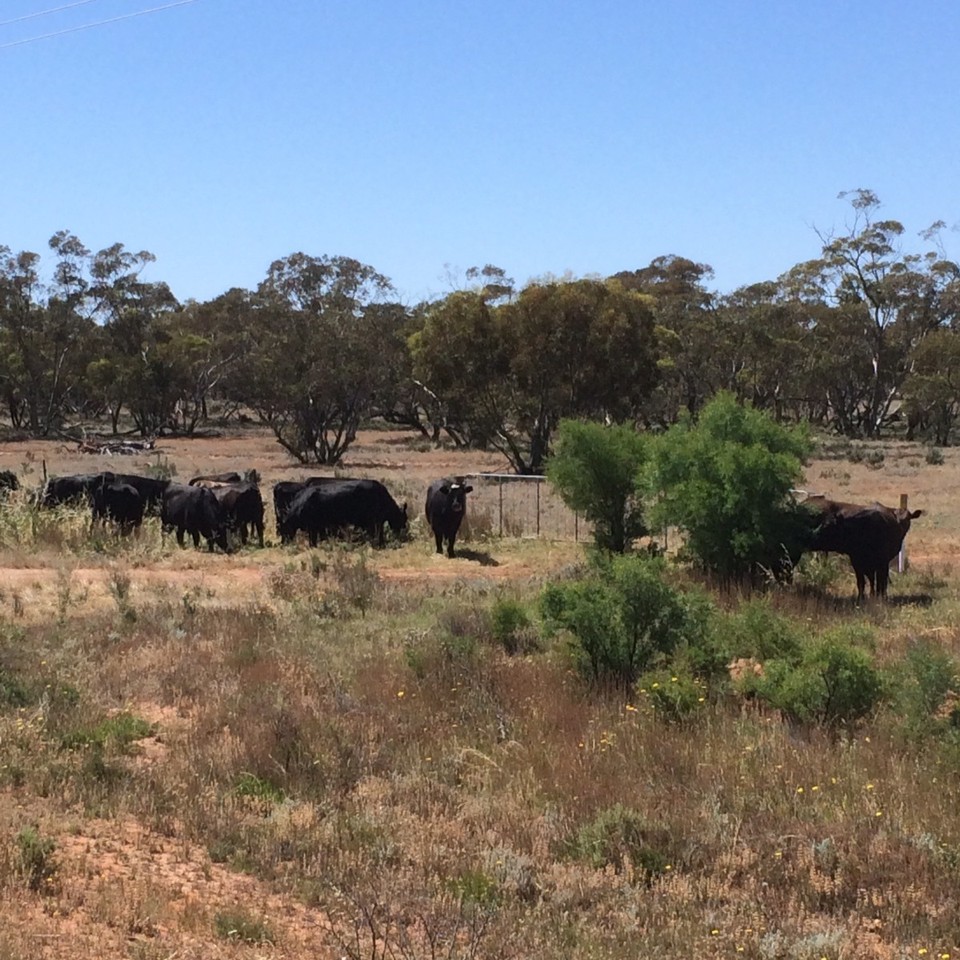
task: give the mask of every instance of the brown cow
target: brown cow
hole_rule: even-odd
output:
[[[858,601],[863,602],[866,582],[870,582],[871,592],[883,599],[886,595],[889,576],[889,564],[898,554],[913,519],[922,515],[922,510],[909,511],[901,508],[892,508],[876,503],[865,505],[833,501],[821,496],[809,497],[804,503],[813,513],[815,526],[809,548],[813,550],[841,553],[849,557],[857,579]]]

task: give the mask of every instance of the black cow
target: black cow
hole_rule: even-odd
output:
[[[126,484],[134,487],[143,501],[146,512],[159,512],[165,491],[172,481],[165,479],[159,479],[132,474],[115,474],[108,471],[100,475],[110,481]]]
[[[227,527],[223,520],[219,503],[212,491],[204,487],[196,487],[170,482],[163,496],[161,512],[161,525],[165,532],[175,528],[178,544],[184,547],[184,536],[186,532],[192,536],[195,547],[199,547],[200,537],[205,538],[212,553],[215,543],[225,552],[229,552],[227,537]]]
[[[4,470],[0,472],[0,496],[5,495],[7,492],[19,490],[20,486],[19,480],[14,472],[8,470]]]
[[[43,488],[40,500],[40,506],[49,507],[81,501],[89,502],[94,487],[100,483],[101,474],[83,474],[49,478]]]
[[[466,494],[472,491],[472,486],[465,484],[463,477],[434,480],[428,487],[425,508],[426,517],[435,537],[437,553],[443,554],[443,541],[447,542],[447,556],[453,559],[455,540],[466,510]]]
[[[304,490],[306,485],[302,482],[296,481],[278,481],[273,488],[273,499],[278,535],[282,536],[281,529],[288,511],[296,496]]]
[[[841,553],[849,557],[856,576],[859,602],[864,599],[866,582],[870,582],[871,592],[882,598],[886,596],[889,577],[889,564],[898,554],[912,521],[923,514],[922,510],[909,511],[905,509],[887,507],[878,503],[864,505],[833,501],[823,497],[811,497],[803,503],[811,513],[814,527],[809,546],[813,550]]]
[[[318,540],[352,527],[365,531],[373,541],[381,547],[385,545],[384,524],[389,523],[395,535],[400,536],[407,526],[407,507],[398,505],[384,485],[374,480],[335,480],[326,483],[305,485],[289,505],[279,526],[282,543],[290,543],[298,531],[303,530],[308,534],[311,546],[315,546]]]
[[[126,535],[135,530],[139,530],[143,520],[145,503],[137,489],[130,484],[108,479],[104,476],[99,484],[94,487],[91,495],[92,505],[92,525],[103,524],[109,520],[116,524],[121,535]]]
[[[295,497],[309,486],[320,486],[352,478],[346,478],[316,476],[300,481],[280,481],[275,484],[273,490],[273,499],[278,535],[281,535],[281,527],[286,514]]]
[[[251,483],[239,483],[211,488],[214,495],[219,502],[223,519],[228,526],[238,531],[242,544],[246,545],[250,530],[256,533],[260,547],[264,547],[264,504],[258,485]]]

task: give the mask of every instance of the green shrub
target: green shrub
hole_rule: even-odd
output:
[[[577,511],[593,524],[596,547],[620,553],[628,549],[631,541],[647,532],[643,519],[642,506],[636,490],[636,478],[649,456],[650,438],[630,425],[611,425],[563,419],[558,427],[554,453],[547,462],[546,475],[570,509]]]
[[[652,828],[639,812],[618,803],[612,807],[602,810],[590,821],[581,826],[567,841],[567,853],[570,857],[587,863],[597,870],[611,865],[618,873],[622,871],[628,859],[647,881],[662,873],[670,862],[666,848],[670,842],[669,835],[661,828]]]
[[[790,719],[801,724],[820,724],[830,727],[853,724],[876,709],[885,692],[883,678],[869,650],[864,647],[862,631],[840,629],[828,633],[804,650],[798,662],[778,659],[767,662],[762,675],[749,675],[742,680],[741,688],[752,692],[782,711]]]
[[[929,447],[925,456],[926,464],[939,466],[944,464],[945,460],[944,455],[941,449],[937,447]]]
[[[936,644],[929,641],[922,641],[911,644],[902,663],[896,666],[898,704],[908,732],[915,735],[934,732],[945,727],[952,729],[960,724],[959,704],[955,703],[958,683],[957,664],[949,653]]]
[[[21,678],[0,667],[0,707],[24,707],[35,699],[35,694]]]
[[[629,687],[641,673],[668,659],[682,642],[694,639],[703,626],[682,594],[663,581],[664,561],[639,555],[612,557],[588,579],[577,582],[549,585],[541,596],[541,611],[548,631],[565,630],[570,637],[573,660],[581,674],[592,681],[611,682]]]
[[[492,607],[490,615],[490,626],[492,634],[497,643],[509,654],[526,653],[536,649],[536,642],[530,617],[524,606],[514,599],[504,597],[496,600]]]
[[[449,890],[461,904],[489,908],[496,907],[502,899],[497,879],[480,869],[473,869],[464,871],[447,882]]]
[[[658,716],[667,720],[678,721],[686,718],[702,707],[706,701],[707,689],[705,683],[698,678],[685,673],[668,670],[660,670],[647,673],[640,677],[637,683],[640,695],[646,698]]]
[[[240,910],[232,910],[216,913],[214,920],[215,929],[218,936],[231,941],[254,944],[275,944],[275,937],[269,928],[263,921],[255,919]]]
[[[806,553],[801,559],[794,571],[793,581],[799,587],[811,588],[822,593],[826,592],[838,582],[846,573],[849,568],[847,558],[837,554],[821,553]]]
[[[807,632],[795,620],[777,613],[767,599],[760,598],[746,602],[735,612],[718,619],[718,631],[728,652],[728,659],[745,658],[764,662],[774,659],[785,660],[792,663],[797,661],[805,644]]]
[[[30,889],[36,891],[42,889],[56,873],[56,866],[53,855],[56,848],[55,840],[42,837],[35,827],[28,827],[21,830],[15,837],[20,871]]]
[[[803,476],[803,462],[811,447],[805,430],[784,428],[762,413],[739,405],[733,396],[722,392],[703,408],[697,424],[687,417],[659,437],[654,447],[652,472],[649,481],[659,498],[650,514],[654,526],[674,525],[685,531],[685,553],[706,571],[726,582],[747,579],[759,580],[771,573],[782,577],[800,555],[809,523],[802,508],[793,499],[790,492]]]
[[[238,796],[248,797],[273,803],[279,803],[284,800],[285,794],[282,788],[249,772],[245,772],[240,774],[235,783],[233,792]]]
[[[107,718],[92,726],[84,727],[67,732],[61,736],[61,744],[69,750],[90,745],[102,748],[109,743],[117,750],[122,752],[131,742],[150,736],[153,728],[148,722],[127,712],[123,712]]]

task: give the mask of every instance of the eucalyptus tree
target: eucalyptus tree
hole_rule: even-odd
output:
[[[72,405],[78,405],[83,399],[82,374],[94,327],[91,317],[85,309],[86,281],[77,266],[87,251],[69,234],[56,234],[49,243],[57,258],[51,281],[44,282],[41,270],[41,256],[30,251],[15,253],[7,247],[0,247],[0,388],[12,425],[36,435],[49,435],[60,427]]]
[[[649,296],[657,328],[661,354],[659,361],[661,376],[657,387],[644,406],[644,420],[666,426],[675,421],[681,408],[694,415],[718,389],[732,389],[738,372],[737,359],[730,352],[731,341],[729,332],[722,329],[722,315],[717,312],[715,295],[705,287],[714,274],[711,266],[675,255],[656,257],[648,266],[632,271],[624,271],[613,276],[626,288]]]
[[[122,408],[127,409],[142,435],[152,435],[173,424],[175,408],[182,389],[181,375],[165,323],[180,306],[165,282],[146,282],[141,276],[144,269],[156,260],[150,251],[131,252],[118,242],[91,255],[69,235],[61,233],[59,242],[73,246],[75,256],[71,266],[73,274],[83,286],[84,309],[99,322],[99,356],[88,367],[89,381],[99,389],[110,411],[112,427],[117,431]]]
[[[270,265],[266,279],[259,286],[244,329],[247,352],[236,370],[244,383],[242,397],[272,429],[279,443],[301,462],[337,463],[351,444],[362,421],[392,389],[395,352],[405,349],[403,338],[406,310],[394,300],[390,280],[355,259],[339,256],[316,257],[297,252]]]
[[[783,297],[780,286],[773,280],[739,288],[718,301],[718,313],[729,342],[728,353],[735,360],[730,364],[735,373],[731,389],[741,402],[749,402],[755,409],[768,411],[778,423],[788,418],[797,420],[806,413],[804,374],[809,347],[806,310],[798,309],[798,304]]]
[[[935,443],[946,446],[960,413],[960,330],[944,327],[931,332],[915,349],[910,373],[903,386],[904,409],[911,422],[916,421],[923,425]]]
[[[855,411],[839,428],[877,437],[888,417],[910,369],[912,351],[926,335],[951,319],[943,309],[952,299],[958,268],[934,248],[921,253],[903,252],[901,245],[905,227],[897,220],[877,218],[881,202],[873,191],[862,189],[839,195],[849,199],[854,218],[844,234],[820,236],[822,247],[820,258],[796,266],[790,273],[794,280],[815,290],[821,302],[837,309],[830,317],[849,326],[852,336],[863,339],[863,347],[870,355]],[[939,224],[920,235],[926,243],[934,242]]]
[[[487,444],[502,452],[518,473],[541,473],[558,422],[565,417],[583,417],[622,421],[632,418],[659,378],[651,300],[615,281],[578,280],[562,282],[533,282],[504,302],[491,302],[488,290],[459,291],[433,305],[411,342],[415,375],[443,404],[447,418],[473,442]]]
[[[180,371],[181,394],[173,408],[176,428],[189,435],[194,433],[199,424],[207,420],[210,414],[209,403],[214,398],[226,399],[235,383],[230,379],[239,366],[246,347],[246,321],[251,309],[249,292],[235,288],[207,302],[189,302],[179,311],[167,318],[163,327],[169,335],[168,352]]]

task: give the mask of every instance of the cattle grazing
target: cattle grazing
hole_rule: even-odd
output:
[[[291,542],[299,530],[306,532],[313,547],[319,539],[342,532],[350,526],[365,532],[373,542],[381,547],[385,545],[384,525],[389,524],[395,535],[400,536],[407,527],[407,509],[398,505],[384,485],[374,480],[337,480],[320,484],[305,484],[286,509],[278,527],[283,544]]]
[[[106,472],[100,475],[110,481],[126,484],[132,486],[136,489],[144,503],[145,512],[158,513],[165,492],[171,481],[167,479],[159,479],[132,474],[117,474]]]
[[[19,490],[20,486],[19,480],[15,473],[8,470],[4,470],[0,472],[0,496],[5,495],[7,492]]]
[[[466,494],[472,491],[472,486],[465,484],[463,477],[453,479],[449,478],[433,481],[428,488],[425,507],[426,517],[435,537],[437,554],[442,554],[444,540],[447,545],[447,556],[453,559],[455,540],[466,510]]]
[[[257,535],[260,548],[264,546],[264,506],[259,487],[252,483],[240,483],[213,487],[212,491],[220,506],[223,519],[228,527],[237,531],[242,544],[246,545],[251,532]]]
[[[273,488],[273,500],[278,534],[282,537],[281,530],[286,515],[295,497],[305,489],[305,483],[297,481],[278,481]]]
[[[354,479],[348,478],[313,476],[301,481],[280,481],[275,484],[273,490],[273,499],[278,535],[281,535],[281,526],[286,513],[296,496],[308,486],[321,486],[332,483]]]
[[[93,488],[91,496],[92,504],[92,526],[110,521],[117,525],[119,533],[124,536],[139,529],[143,520],[145,504],[137,489],[130,484],[108,479],[105,474],[99,484]]]
[[[201,537],[205,538],[212,553],[215,543],[225,552],[230,552],[227,537],[227,527],[223,520],[220,506],[213,492],[207,488],[171,483],[164,493],[161,511],[161,524],[164,532],[175,529],[178,543],[183,547],[185,533],[190,533],[195,547],[199,547]]]
[[[812,497],[804,501],[804,506],[811,512],[813,529],[809,545],[810,550],[841,553],[849,557],[856,576],[859,602],[864,600],[866,583],[870,581],[871,593],[882,598],[886,596],[889,577],[889,564],[899,553],[912,520],[922,515],[922,510],[911,511],[901,508],[890,508],[877,503],[865,505],[833,501],[823,497]]]
[[[89,502],[94,487],[100,483],[101,474],[83,474],[49,478],[45,484],[40,499],[40,507],[49,507],[76,502]]]

